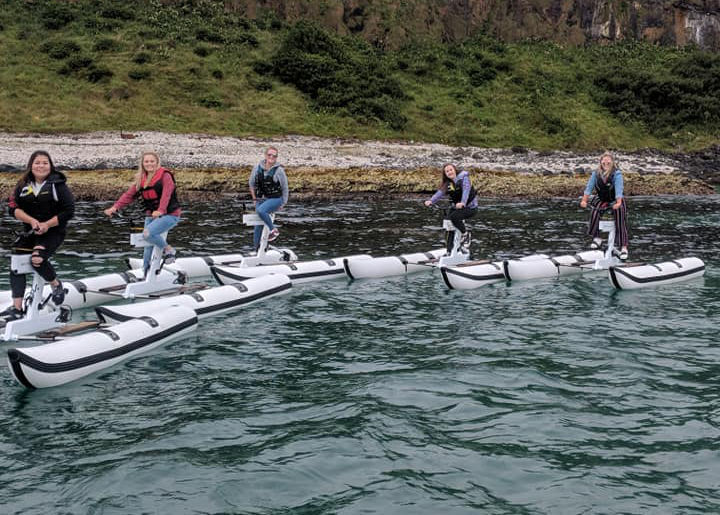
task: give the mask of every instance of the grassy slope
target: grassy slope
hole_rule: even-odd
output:
[[[227,31],[253,35],[258,44],[197,42],[192,33],[202,21],[188,14],[167,20],[160,30],[143,18],[111,22],[114,28],[88,29],[86,19],[79,16],[59,30],[44,29],[41,17],[28,12],[29,4],[12,0],[0,14],[0,127],[1,131],[78,132],[97,130],[157,130],[175,132],[200,132],[260,137],[294,134],[371,139],[400,139],[476,146],[586,149],[658,147],[668,149],[693,149],[719,142],[719,129],[667,131],[660,138],[641,124],[612,116],[594,100],[591,74],[597,63],[622,57],[631,66],[644,66],[661,71],[678,51],[651,47],[574,49],[545,43],[506,44],[501,57],[512,69],[479,86],[470,85],[462,73],[443,64],[444,54],[420,74],[416,68],[397,68],[394,74],[411,98],[402,106],[409,123],[399,132],[382,123],[363,123],[329,112],[314,110],[299,90],[253,70],[269,64],[282,32],[253,26]],[[47,41],[75,41],[98,68],[112,70],[113,76],[94,83],[87,80],[85,67],[64,76],[57,72],[71,59],[51,59],[42,46]],[[183,40],[166,28],[169,23],[188,24],[178,33],[188,36]],[[114,41],[114,49],[97,49],[99,42]],[[135,80],[128,76],[139,71],[150,75]],[[148,63],[136,63],[139,54],[146,54]],[[205,57],[196,54],[200,46],[209,53]]]

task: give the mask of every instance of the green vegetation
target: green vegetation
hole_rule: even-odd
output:
[[[384,51],[356,38],[336,35],[305,21],[288,27],[268,9],[252,21],[225,11],[222,2],[211,0],[183,0],[167,5],[159,0],[96,1],[6,0],[0,18],[0,131],[164,130],[266,137],[292,133],[321,136],[431,141],[459,145],[582,149],[655,147],[674,150],[691,150],[717,143],[720,136],[720,56],[693,49],[666,48],[637,43],[578,48],[534,41],[508,45],[481,34],[458,45],[417,42],[395,52]]]

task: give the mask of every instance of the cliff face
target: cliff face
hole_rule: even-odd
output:
[[[605,42],[636,39],[670,45],[694,44],[706,50],[720,51],[720,0],[397,0],[225,0],[226,7],[253,19],[273,10],[279,18],[290,22],[302,19],[312,19],[342,34],[356,34],[383,47],[395,48],[408,40],[423,36],[438,40],[458,41],[481,29],[508,41],[530,38],[546,39],[578,45],[587,42]]]

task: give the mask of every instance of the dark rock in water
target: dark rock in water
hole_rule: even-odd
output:
[[[103,170],[107,169],[112,168],[106,161],[102,161],[93,165],[91,169],[96,170]]]
[[[544,168],[541,172],[542,175],[545,176],[551,176],[556,174],[553,171],[545,169]]]
[[[527,153],[528,151],[528,149],[524,147],[520,146],[514,146],[510,148],[513,153]]]
[[[0,172],[21,172],[24,170],[21,168],[19,168],[11,165],[1,164],[0,165]]]
[[[581,167],[575,167],[573,171],[574,174],[581,174],[590,173],[590,172]]]

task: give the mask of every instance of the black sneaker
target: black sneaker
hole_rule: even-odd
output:
[[[57,306],[61,305],[64,301],[66,292],[63,286],[62,282],[58,281],[58,284],[52,288],[51,298],[54,304]]]
[[[25,316],[23,310],[19,309],[14,306],[11,306],[6,309],[0,313],[0,318],[4,319],[7,323],[8,322],[21,319]]]

